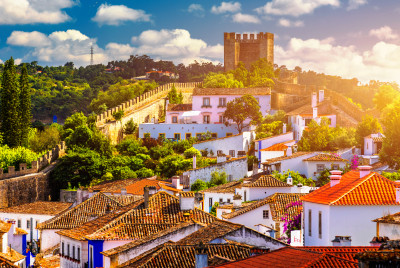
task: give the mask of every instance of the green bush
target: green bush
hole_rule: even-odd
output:
[[[207,183],[201,180],[197,179],[191,186],[191,191],[195,191],[196,192],[207,189],[208,187]]]
[[[201,155],[200,151],[193,147],[190,148],[185,150],[184,153],[185,158],[190,159],[188,158],[193,158],[194,154],[195,155],[198,157],[202,156]]]

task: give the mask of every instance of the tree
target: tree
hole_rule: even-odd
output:
[[[191,191],[195,191],[196,192],[207,189],[208,188],[207,183],[201,180],[197,179],[191,186]]]
[[[249,87],[270,87],[274,86],[274,81],[271,79],[275,77],[274,70],[272,64],[268,62],[267,58],[262,58],[252,64],[250,71],[249,82]]]
[[[233,74],[231,73],[226,74],[222,73],[214,73],[210,72],[205,78],[203,82],[203,87],[208,88],[243,88],[244,86],[243,82],[239,81],[235,79]]]
[[[189,148],[184,151],[184,154],[185,158],[190,159],[188,158],[193,158],[194,155],[196,155],[196,157],[201,157],[201,155],[200,151],[193,147]]]
[[[383,120],[382,121],[385,128],[385,136],[383,140],[383,145],[381,150],[379,154],[381,161],[386,163],[392,168],[396,169],[396,170],[400,169],[400,127],[399,129],[400,123],[400,99],[394,103],[388,106],[383,116]]]
[[[137,128],[137,124],[134,122],[132,118],[124,125],[124,130],[123,128],[124,134],[128,135],[133,134],[134,134]]]
[[[382,110],[389,104],[393,103],[393,101],[394,101],[400,97],[400,92],[396,90],[390,85],[383,85],[379,87],[379,91],[375,94],[373,101],[377,109]]]
[[[21,140],[22,143],[26,143],[28,136],[29,131],[32,118],[31,107],[31,92],[28,79],[28,73],[27,69],[26,64],[24,64],[21,71],[20,81],[19,86],[20,84],[20,101],[19,105],[20,115]]]
[[[224,118],[231,120],[236,124],[236,128],[240,134],[246,126],[247,127],[252,124],[257,124],[262,119],[262,115],[260,111],[260,107],[256,99],[252,95],[246,94],[239,98],[227,103],[227,107],[224,113]],[[248,124],[244,122],[248,119]]]
[[[356,137],[358,145],[362,147],[362,151],[364,147],[364,137],[374,133],[382,132],[382,128],[378,120],[370,115],[365,115],[362,120],[357,126],[356,133]]]
[[[171,89],[169,93],[168,92],[168,97],[169,103],[174,104],[179,104],[183,103],[183,96],[181,92],[178,95],[176,88],[174,84],[173,84]]]
[[[323,118],[320,124],[313,120],[309,123],[307,131],[303,131],[302,137],[298,144],[298,151],[320,151],[329,150],[329,144],[333,139],[329,124],[329,122]]]
[[[16,71],[13,58],[12,57],[7,61],[5,62],[4,67],[2,79],[1,102],[1,111],[0,115],[1,127],[1,131],[3,134],[4,143],[12,147],[21,145],[20,108],[20,99],[19,101],[20,93],[16,75]]]
[[[112,115],[115,120],[120,122],[121,126],[122,124],[122,119],[124,116],[124,112],[123,110],[119,110],[119,111],[113,113]]]
[[[208,182],[208,187],[213,187],[219,185],[226,184],[227,182],[227,176],[226,172],[222,171],[223,172],[215,171],[211,173],[211,178],[209,184]]]

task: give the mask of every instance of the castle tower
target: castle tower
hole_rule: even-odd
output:
[[[254,34],[242,34],[230,33],[224,32],[224,62],[225,72],[236,68],[240,60],[243,62],[248,69],[251,65],[253,63],[261,58],[266,58],[272,64],[274,64],[274,34],[270,33],[265,33],[261,32],[255,36]]]

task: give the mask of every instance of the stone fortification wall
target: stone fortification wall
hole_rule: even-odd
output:
[[[123,104],[109,110],[97,117],[97,127],[115,144],[119,142],[123,136],[122,131],[122,127],[131,119],[137,124],[153,122],[157,121],[165,113],[165,98],[174,84],[178,92],[182,92],[184,98],[184,102],[191,101],[191,98],[194,88],[202,84],[200,82],[195,82],[191,83],[172,83],[161,86],[134,99],[128,101]],[[125,115],[120,122],[115,121],[112,116],[113,113],[120,110],[124,110]]]
[[[344,96],[341,94],[331,90],[325,90],[325,96],[330,97],[330,98],[335,106],[339,107],[342,111],[356,120],[360,122],[366,113],[351,102]]]
[[[32,161],[31,168],[27,168],[27,163],[20,163],[18,172],[16,171],[16,167],[12,166],[8,167],[8,172],[3,172],[3,168],[0,168],[0,181],[5,179],[23,176],[36,173],[43,169],[56,160],[64,155],[66,149],[65,142],[62,142],[56,146],[56,147],[49,151],[41,157],[39,157],[36,161]]]
[[[112,114],[121,110],[124,110],[126,114],[128,114],[144,106],[162,98],[166,97],[168,93],[174,84],[179,93],[180,89],[183,94],[188,93],[184,90],[187,89],[194,88],[202,83],[200,82],[193,82],[189,83],[170,83],[160,86],[156,88],[133,99],[128,100],[120,105],[109,109],[103,113],[97,116],[97,121],[96,123],[98,127],[106,123],[114,120]]]

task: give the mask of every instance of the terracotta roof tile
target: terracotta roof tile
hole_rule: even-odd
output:
[[[291,187],[293,186],[281,181],[270,175],[264,175],[254,180],[250,180],[247,184],[245,180],[240,187],[249,187],[253,188],[258,187]]]
[[[261,151],[283,151],[287,149],[289,147],[285,144],[294,142],[294,140],[289,140],[291,141],[287,141],[275,144],[271,146],[260,150]]]
[[[147,186],[155,186],[157,191],[161,189],[160,182],[161,181],[149,179],[143,179],[141,180],[136,182],[132,184],[127,186],[126,189],[128,194],[136,195],[140,195],[143,196],[144,194],[144,188]]]
[[[165,243],[127,262],[118,266],[119,267],[153,268],[162,268],[166,267],[183,268],[195,267],[195,245],[178,245],[170,243]],[[231,244],[206,244],[205,247],[210,260],[216,255],[223,258],[227,258],[231,260],[236,260],[249,257],[251,253],[251,247],[247,246],[242,246]]]
[[[331,187],[329,183],[301,198],[303,201],[331,205],[396,205],[400,204],[396,200],[396,183],[385,178],[377,173],[373,172],[361,178],[359,171],[349,171],[341,177],[340,183],[332,187]]]
[[[300,198],[306,194],[292,193],[276,193],[261,200],[255,202],[250,205],[240,209],[228,214],[223,214],[221,218],[227,219],[231,219],[238,216],[248,212],[262,206],[266,204],[270,204],[271,212],[272,217],[274,221],[281,221],[282,217],[286,214],[291,218],[299,214],[300,213],[299,208],[300,206],[295,206],[288,208],[286,207],[290,204],[297,201],[300,201]]]
[[[294,153],[290,156],[284,156],[268,159],[263,163],[261,164],[270,164],[283,161],[286,160],[295,158],[306,155],[311,154],[313,154],[313,152],[309,152],[299,151]]]
[[[235,189],[240,187],[242,184],[242,182],[240,181],[233,181],[228,183],[216,186],[200,191],[200,192],[205,193],[235,193]]]
[[[309,158],[302,160],[305,161],[330,161],[328,162],[335,161],[347,162],[349,161],[338,156],[330,154],[319,154],[314,156],[313,156]]]
[[[12,213],[25,214],[48,215],[56,215],[66,210],[71,207],[72,203],[60,202],[53,202],[39,201],[32,203],[28,203],[21,205],[5,208],[0,209],[0,213]]]
[[[191,102],[190,104],[170,104],[172,103],[168,104],[167,111],[190,111],[192,110],[192,106]]]
[[[271,93],[271,89],[266,87],[262,88],[195,88],[193,91],[193,96],[197,96],[220,95],[237,95],[241,96],[246,94],[255,95],[270,95]]]
[[[183,192],[180,193],[181,197],[185,198],[194,197],[195,197],[195,192],[190,191],[188,192],[181,191]]]
[[[53,256],[52,256],[44,258],[36,259],[35,262],[36,263],[42,268],[59,268],[60,266],[60,257],[59,255],[55,255]]]
[[[113,181],[107,182],[103,182],[89,188],[89,191],[97,191],[113,193],[120,193],[120,191],[122,188],[126,188],[127,186],[132,184],[142,179],[138,178],[134,178],[132,179],[126,179]]]
[[[297,247],[297,248],[315,252],[326,253],[348,260],[358,262],[355,258],[356,254],[360,252],[371,251],[376,251],[380,248],[378,247],[366,246],[337,246],[339,247],[333,246],[306,246],[302,247]]]
[[[375,222],[383,223],[396,224],[400,224],[400,212],[396,213],[384,216],[380,218],[373,220]]]
[[[20,235],[27,235],[28,233],[24,230],[20,228],[15,228],[15,233],[13,234]]]
[[[15,263],[24,259],[25,259],[25,256],[19,253],[15,250],[8,246],[6,250],[6,252],[0,252],[0,258],[3,258],[8,261],[12,263]]]
[[[0,221],[0,233],[7,233],[10,229],[12,225],[12,223],[8,223],[1,220]]]
[[[102,193],[97,193],[92,197],[79,204],[71,209],[57,216],[42,223],[39,223],[37,229],[67,229],[74,228],[83,224],[91,220],[95,217],[101,216],[105,214],[107,210],[112,210],[123,207],[123,205],[112,198]]]
[[[325,268],[331,267],[334,268],[338,267],[349,268],[358,268],[357,262],[341,258],[330,254],[314,252],[306,250],[290,247],[286,247],[274,251],[242,260],[229,263],[218,266],[217,267],[235,268],[248,267],[257,268],[266,267],[285,268],[289,267],[294,268],[306,267]]]
[[[16,266],[12,263],[0,256],[0,268],[18,268],[18,266]]]

